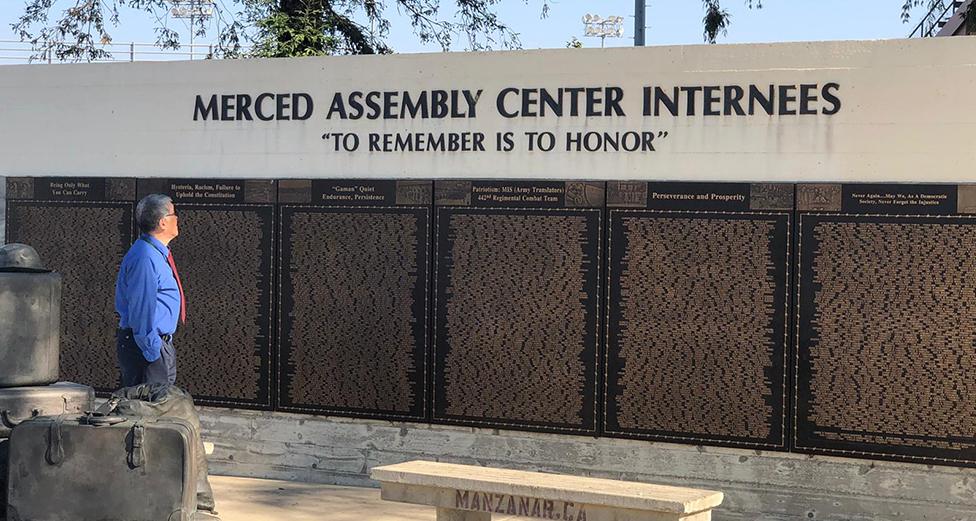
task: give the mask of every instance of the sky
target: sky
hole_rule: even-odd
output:
[[[763,0],[763,9],[748,9],[744,0],[724,0],[723,5],[732,15],[732,23],[727,34],[719,38],[719,43],[886,39],[907,37],[925,11],[918,10],[912,23],[904,24],[899,17],[902,0]],[[498,9],[500,18],[510,24],[519,35],[523,49],[564,47],[575,36],[587,47],[601,47],[600,38],[584,36],[583,15],[623,16],[625,33],[622,38],[606,38],[605,46],[632,46],[634,42],[634,0],[550,0],[549,17],[541,18],[540,0],[503,0]],[[702,2],[698,0],[647,0],[646,45],[702,44]],[[15,63],[18,56],[25,56],[24,45],[10,42],[18,39],[9,26],[23,12],[24,0],[0,0],[0,63]],[[111,31],[114,43],[154,42],[153,21],[145,12],[123,11],[122,23]],[[396,52],[439,52],[440,46],[421,44],[412,33],[406,19],[398,14],[390,0],[386,12],[392,24],[388,42]],[[185,44],[190,42],[184,21],[173,19],[168,22],[170,28],[180,31]],[[64,9],[75,0],[60,0],[55,6]],[[203,41],[197,39],[196,43],[211,43],[209,34]],[[464,50],[462,39],[454,50]],[[215,0],[229,4],[232,0]]]

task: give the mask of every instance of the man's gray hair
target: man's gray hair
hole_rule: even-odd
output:
[[[139,230],[143,233],[151,233],[157,229],[159,221],[168,214],[168,210],[167,205],[173,202],[169,196],[162,194],[149,194],[140,200],[137,204],[135,212],[135,217]]]

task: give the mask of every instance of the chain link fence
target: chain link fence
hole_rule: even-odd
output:
[[[184,44],[178,49],[162,49],[152,43],[144,43],[131,42],[127,43],[111,43],[98,46],[109,54],[110,58],[94,60],[100,62],[139,61],[163,61],[213,59],[215,47],[211,44]],[[23,42],[15,40],[0,40],[0,64],[53,63],[66,63],[74,60],[62,61],[52,51],[52,46],[47,43],[40,43],[35,46],[28,42]],[[242,53],[246,54],[250,49],[242,48]]]

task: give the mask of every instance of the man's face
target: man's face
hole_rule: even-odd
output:
[[[167,203],[167,214],[159,221],[159,231],[162,236],[170,240],[178,236],[179,232],[178,225],[178,217],[175,211],[174,205],[171,203]]]

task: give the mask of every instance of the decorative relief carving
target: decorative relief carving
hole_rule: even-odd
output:
[[[631,207],[642,208],[646,207],[648,200],[648,186],[647,182],[641,181],[607,181],[607,206],[614,207]]]
[[[396,181],[396,205],[418,205],[427,206],[432,203],[433,181]]]
[[[302,204],[311,202],[312,180],[281,180],[278,184],[278,199],[280,203],[295,203]]]
[[[797,186],[797,202],[798,210],[803,211],[841,211],[843,197],[841,184],[801,184]]]
[[[134,201],[136,197],[136,183],[135,179],[121,178],[110,178],[105,181],[106,185],[105,194],[107,200],[120,201]]]
[[[441,206],[469,206],[471,202],[472,181],[437,181],[435,184],[435,204]]]
[[[604,206],[606,191],[604,182],[566,182],[565,195],[565,203],[566,207],[586,208],[598,208]]]
[[[6,197],[9,199],[34,199],[34,181],[32,178],[12,177],[8,177],[6,180]]]
[[[271,180],[244,180],[244,201],[248,203],[275,203],[276,188],[275,182]]]
[[[757,183],[750,186],[750,209],[755,210],[793,210],[794,204],[794,185],[790,184],[772,183]]]

